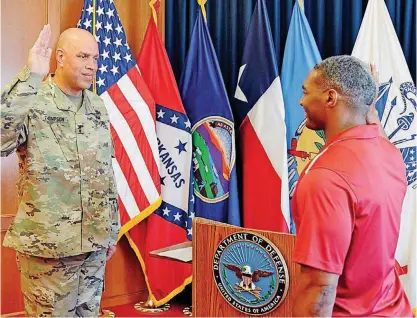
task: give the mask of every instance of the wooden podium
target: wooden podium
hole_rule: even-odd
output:
[[[292,316],[292,304],[293,290],[296,281],[296,274],[299,269],[299,265],[291,261],[292,253],[295,243],[295,235],[257,230],[246,229],[200,218],[193,218],[193,246],[192,250],[193,274],[193,295],[192,299],[193,309],[193,316],[202,317],[221,317],[257,315],[268,316]],[[215,254],[227,250],[225,239],[231,242],[234,238],[243,237],[244,234],[232,236],[237,232],[244,233],[251,233],[249,237],[256,241],[259,237],[268,239],[267,249],[271,250],[269,244],[276,247],[286,262],[287,283],[285,284],[285,292],[279,305],[271,311],[264,314],[258,308],[258,313],[248,313],[243,306],[230,304],[235,300],[229,298],[223,288],[223,295],[219,288],[219,274],[226,278],[225,264],[218,266],[223,268],[222,274],[218,273],[216,282],[216,274],[214,270],[217,266],[218,261],[221,257]],[[236,283],[230,284],[226,281],[230,292],[239,297],[247,295],[256,301],[262,295],[255,289],[245,290]],[[247,244],[235,241],[241,245],[236,247],[228,247],[241,259],[246,259],[238,256],[245,253],[238,249],[249,245],[251,256],[258,247],[250,247],[251,241]],[[263,272],[243,267],[248,273]],[[245,287],[244,282],[249,282],[243,278],[240,285]],[[235,274],[228,270],[227,274],[231,277]],[[239,277],[245,276],[245,272],[239,272]],[[280,283],[271,285],[279,289]],[[236,266],[227,265],[236,271]],[[254,254],[258,258],[262,258],[261,254]],[[257,279],[252,274],[253,282]],[[262,252],[260,246],[258,253]],[[264,295],[266,289],[262,288]],[[254,298],[249,293],[258,297]],[[259,291],[261,287],[256,287]],[[274,279],[269,277],[270,281]]]

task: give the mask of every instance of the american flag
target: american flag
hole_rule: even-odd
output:
[[[132,227],[156,209],[160,203],[160,181],[158,169],[159,158],[156,134],[155,117],[155,103],[141,75],[138,67],[127,42],[125,32],[117,13],[113,0],[85,0],[80,20],[77,27],[87,30],[94,35],[98,43],[100,55],[98,61],[98,71],[96,75],[96,87],[97,93],[104,101],[110,118],[111,128],[115,149],[116,160],[112,160],[119,196],[119,207],[122,225],[121,235],[125,233]]]

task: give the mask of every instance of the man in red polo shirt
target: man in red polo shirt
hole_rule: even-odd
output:
[[[380,136],[381,127],[377,124],[367,124],[367,113],[375,97],[376,83],[368,67],[358,59],[350,56],[336,56],[327,59],[315,66],[303,84],[304,94],[300,102],[306,113],[306,127],[316,130],[324,130],[327,143],[301,174],[292,202],[292,209],[297,230],[297,240],[293,260],[301,265],[301,271],[297,282],[293,312],[297,316],[412,316],[412,311],[395,270],[395,252],[399,234],[401,209],[406,190],[406,179],[405,168],[400,152],[386,139]]]

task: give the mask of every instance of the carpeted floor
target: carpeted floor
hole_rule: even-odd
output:
[[[191,304],[191,298],[192,292],[191,285],[187,285],[185,290],[169,301],[170,309],[164,312],[156,313],[143,313],[139,311],[134,308],[135,304],[131,304],[104,308],[113,312],[116,317],[169,317],[186,317],[191,315],[184,314],[183,310],[187,307],[189,308]]]
[[[105,317],[110,317],[106,311],[109,310],[114,313],[115,317],[151,317],[149,316],[158,317],[185,317],[190,316],[183,313],[183,309],[187,306],[186,305],[174,303],[171,303],[170,309],[164,312],[158,313],[143,313],[135,309],[134,306],[136,304],[130,304],[119,306],[112,307],[108,308],[105,308]]]

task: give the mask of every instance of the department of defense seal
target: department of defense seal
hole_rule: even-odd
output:
[[[252,315],[264,315],[276,309],[282,302],[286,296],[289,285],[289,278],[287,266],[282,255],[275,245],[264,237],[254,233],[248,232],[236,232],[226,237],[218,246],[214,254],[212,266],[214,279],[220,293],[231,306],[244,313]]]

